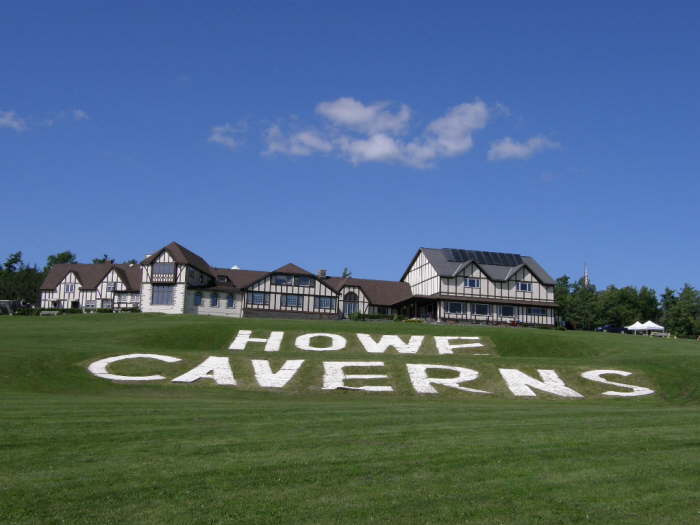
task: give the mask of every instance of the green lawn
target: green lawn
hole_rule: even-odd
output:
[[[0,317],[0,523],[408,523],[700,523],[700,342],[657,339],[641,337],[528,329],[415,325],[403,323],[232,320],[207,317],[104,314],[50,318]],[[211,355],[230,357],[238,386],[220,386],[207,379],[191,385],[166,381],[138,384],[115,383],[89,375],[86,366],[99,358],[130,353],[156,353],[182,358],[174,365],[148,360],[116,363],[109,369],[115,373],[162,374],[171,380]],[[475,335],[482,337],[491,355],[438,355],[429,337],[424,350],[418,355],[368,354],[356,343],[355,332],[376,334]],[[437,395],[415,395],[406,374],[405,363],[449,364],[477,369],[482,377],[468,385],[494,392],[487,396],[444,389]],[[387,374],[390,378],[363,383],[392,385],[395,392],[321,391],[322,361],[384,361],[385,368],[366,372]],[[538,368],[555,369],[568,385],[585,395],[585,399],[561,399],[545,394],[534,399],[514,398],[500,378],[497,368],[516,368],[533,375]],[[580,379],[581,370],[622,368],[635,374],[618,380],[655,389],[654,396],[617,399],[600,396],[606,387]],[[256,387],[249,360],[269,359],[275,369],[287,359],[305,359],[304,365],[286,388],[275,391]],[[286,335],[279,353],[262,352],[262,347],[233,353],[227,349],[238,329],[253,329],[256,336],[283,329]],[[304,352],[293,348],[294,336],[308,332],[334,332],[348,337],[348,349],[335,352]]]

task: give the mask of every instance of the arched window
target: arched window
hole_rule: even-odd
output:
[[[344,295],[343,300],[343,312],[346,316],[359,311],[359,298],[357,294],[353,292],[349,292]]]
[[[235,308],[235,304],[234,295],[232,294],[228,294],[227,299],[227,307],[230,308]]]
[[[213,307],[217,307],[218,305],[218,294],[216,293],[212,293],[211,296],[211,306]]]
[[[202,301],[202,293],[200,292],[196,292],[194,296],[194,305],[196,306],[200,306]]]

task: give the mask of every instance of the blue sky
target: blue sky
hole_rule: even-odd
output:
[[[4,6],[0,27],[0,175],[2,179],[0,257],[21,249],[29,262],[43,265],[47,254],[70,249],[84,262],[105,252],[119,260],[139,258],[175,239],[206,258],[211,265],[270,270],[292,261],[312,271],[324,268],[336,275],[347,265],[357,277],[398,279],[418,247],[451,247],[520,253],[536,257],[553,276],[580,276],[586,261],[596,285],[698,286],[698,225],[700,146],[700,7],[691,3],[629,3],[615,7],[571,8],[560,3],[502,4],[487,8],[458,3],[355,2],[350,6],[334,2],[258,3],[103,2],[29,3]]]

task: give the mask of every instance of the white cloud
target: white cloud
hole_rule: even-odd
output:
[[[333,145],[327,140],[314,131],[308,130],[295,133],[286,138],[278,125],[274,125],[266,130],[266,136],[267,148],[266,153],[270,154],[275,153],[280,153],[299,156],[307,156],[319,152],[328,152],[333,149]]]
[[[0,128],[6,128],[13,129],[18,132],[26,130],[27,126],[25,122],[22,118],[18,117],[14,111],[0,111]]]
[[[392,113],[386,109],[389,103],[385,102],[379,102],[367,105],[350,97],[343,97],[336,100],[319,103],[316,108],[316,112],[326,118],[334,124],[370,134],[387,132],[392,133],[399,133],[404,129],[411,117],[411,112],[408,106],[402,104],[396,113]]]
[[[212,127],[210,135],[208,139],[209,142],[220,144],[230,150],[234,150],[238,145],[238,140],[233,135],[240,130],[228,123],[221,125]]]
[[[83,120],[89,120],[90,118],[88,114],[88,113],[81,109],[74,109],[72,112],[73,119],[78,121]]]
[[[538,152],[548,149],[553,149],[561,146],[557,143],[543,136],[535,136],[524,142],[517,142],[508,137],[492,143],[488,153],[488,160],[524,159],[528,158]]]
[[[411,108],[403,104],[395,113],[387,110],[388,103],[382,102],[367,105],[354,99],[347,97],[319,103],[316,108],[317,113],[329,121],[323,131],[306,131],[285,135],[277,124],[266,131],[267,153],[279,153],[293,155],[309,155],[320,152],[337,154],[355,164],[367,162],[394,162],[416,167],[427,167],[440,158],[451,157],[465,153],[473,147],[472,133],[486,125],[489,117],[489,109],[480,99],[470,103],[462,103],[452,108],[444,115],[430,122],[423,131],[410,139],[403,138],[411,116]]]

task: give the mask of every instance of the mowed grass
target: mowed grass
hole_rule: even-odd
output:
[[[368,323],[258,320],[128,314],[0,319],[0,523],[586,523],[700,523],[700,342],[627,336],[527,329],[415,325],[404,323]],[[159,373],[171,379],[211,355],[230,356],[238,387],[217,386],[206,380],[192,385],[167,382],[122,385],[91,376],[85,366],[99,358],[128,353],[156,353],[181,357],[182,363],[137,362],[112,365],[114,373]],[[437,355],[428,336],[425,351],[417,355],[367,354],[353,337],[356,332],[376,334],[477,335],[487,342],[489,357],[458,351],[452,356]],[[493,391],[488,396],[441,389],[440,395],[416,395],[405,373],[405,363],[449,364],[477,369],[482,377],[467,386]],[[515,368],[534,374],[537,368],[553,369],[586,399],[560,399],[543,394],[535,399],[514,398],[499,379],[498,368]],[[322,361],[384,361],[385,368],[365,371],[390,376],[362,383],[391,385],[395,392],[322,391]],[[606,386],[580,380],[580,370],[623,369],[635,374],[620,381],[654,388],[656,395],[624,399],[601,397]],[[270,359],[275,370],[286,358],[306,361],[288,387],[277,391],[256,387],[249,359]],[[256,349],[236,353],[226,350],[238,329],[252,329],[257,337],[275,329],[285,331],[284,345],[278,355]],[[308,332],[334,332],[348,337],[349,349],[336,352],[304,352],[293,349],[294,336]]]

